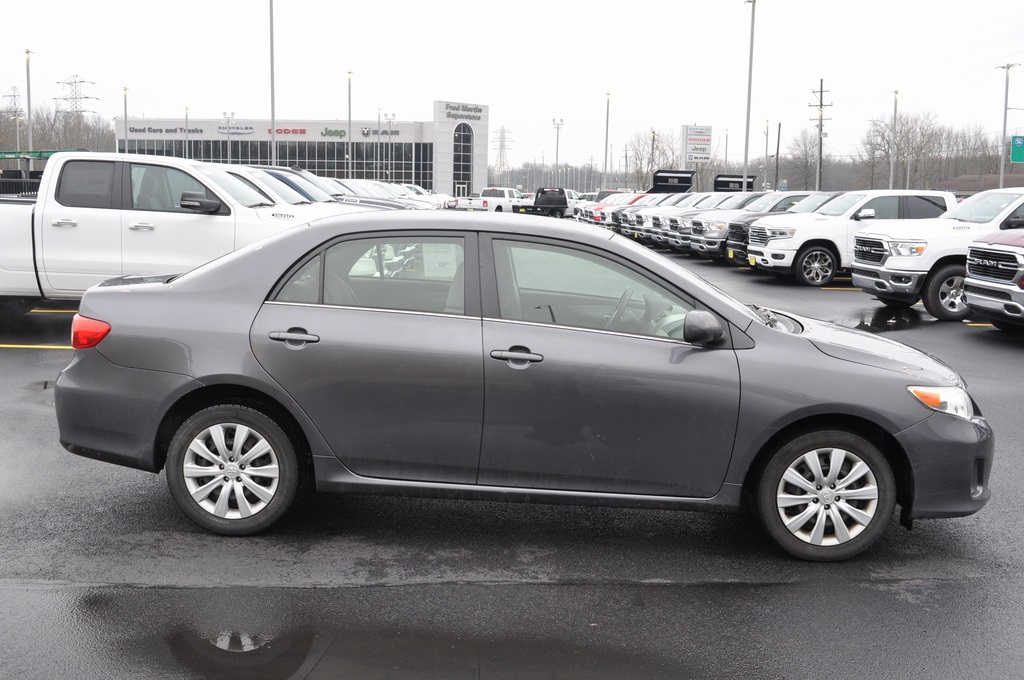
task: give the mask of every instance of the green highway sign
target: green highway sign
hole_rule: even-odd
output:
[[[1024,163],[1024,136],[1012,136],[1010,146],[1011,146],[1010,161],[1012,163]]]
[[[15,159],[24,158],[43,159],[48,158],[52,155],[59,152],[55,150],[45,150],[43,151],[0,151],[0,160],[5,159]]]

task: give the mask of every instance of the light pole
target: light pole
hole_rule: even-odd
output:
[[[754,39],[755,17],[756,0],[745,0],[745,4],[747,3],[751,4],[751,15],[750,38],[748,73],[747,103],[746,110],[745,135],[743,163],[743,169],[742,190],[746,190],[747,186],[747,177],[749,146],[750,122],[751,99],[752,85],[753,55]]]
[[[380,142],[381,120],[381,108],[378,106],[378,122],[376,134],[374,160],[374,178],[379,180],[380,176]]]
[[[610,103],[610,90],[606,94],[606,124],[604,148],[604,162],[601,179],[602,181],[602,185],[605,185],[608,159],[609,147],[608,143],[609,139]]]
[[[895,158],[896,152],[896,146],[895,142],[896,130],[898,95],[898,89],[894,93],[894,105],[890,138],[890,160],[889,183],[889,189],[892,190],[894,186]]]
[[[26,59],[27,107],[27,143],[29,155],[27,163],[30,179],[33,168],[33,163],[31,153],[33,150],[33,134],[32,115],[31,92],[30,61],[30,57],[31,51],[27,48],[25,49]]]
[[[766,119],[765,136],[765,153],[764,172],[762,184],[762,189],[767,192],[767,179],[769,156],[768,158],[769,144],[769,120]]]
[[[233,121],[234,112],[229,113],[224,111],[223,115],[227,128],[227,163],[231,164],[231,129]]]
[[[270,85],[271,107],[271,164],[276,166],[277,162],[276,127],[275,90],[274,42],[274,5],[273,0],[269,0],[269,7],[270,67]],[[230,129],[229,131],[229,156],[230,154]]]
[[[186,105],[185,110],[185,145],[184,156],[186,159],[190,158],[189,139],[189,109]]]
[[[347,72],[348,78],[348,119],[347,142],[347,152],[346,156],[347,166],[347,177],[352,179],[352,156],[353,154],[351,101],[352,71],[350,68]]]
[[[553,117],[552,122],[556,130],[556,154],[554,170],[554,185],[558,186],[559,147],[560,129],[564,123],[563,119],[554,119]]]
[[[124,101],[123,105],[124,115],[124,153],[128,153],[128,127],[127,88],[126,85],[123,89]]]
[[[650,157],[651,179],[650,184],[653,185],[653,174],[655,162],[654,163],[655,149],[656,133],[654,128],[652,126],[651,131],[651,148]]]
[[[385,180],[393,182],[394,178],[393,145],[391,141],[392,129],[392,124],[396,118],[396,114],[383,114],[388,127],[388,134],[389,142],[387,146],[387,155],[385,176]]]
[[[1006,142],[1006,132],[1008,107],[1009,75],[1010,69],[1015,66],[1020,66],[1020,63],[1008,63],[1004,65],[997,67],[1005,70],[1004,112],[1003,119],[1002,131],[999,143],[1000,152],[999,161],[999,188],[1003,188],[1004,184],[1004,173]]]

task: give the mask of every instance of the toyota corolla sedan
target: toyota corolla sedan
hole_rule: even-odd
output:
[[[166,476],[170,493],[185,514],[206,530],[235,536],[261,532],[283,517],[308,475],[322,491],[690,510],[732,510],[749,501],[773,542],[795,557],[822,561],[848,558],[876,542],[899,504],[904,526],[916,519],[968,516],[987,504],[994,437],[959,375],[943,362],[902,344],[785,312],[741,303],[668,259],[609,231],[547,218],[438,211],[372,211],[321,219],[258,242],[181,275],[122,277],[88,289],[73,323],[74,357],[57,381],[55,397],[61,444],[71,453]]]

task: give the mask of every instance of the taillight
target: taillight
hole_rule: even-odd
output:
[[[75,314],[72,323],[72,347],[75,349],[83,349],[95,347],[111,331],[111,326],[106,322]]]
[[[482,204],[484,208],[487,208],[488,206],[488,202],[487,200],[483,200]]]

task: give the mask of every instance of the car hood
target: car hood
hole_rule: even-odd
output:
[[[987,233],[977,237],[975,243],[986,245],[996,245],[1020,247],[1024,247],[1024,229],[1010,229],[1012,230],[996,231]]]
[[[838,325],[785,312],[779,312],[798,321],[803,327],[802,337],[806,339],[820,352],[836,359],[900,373],[907,376],[909,384],[930,384],[966,386],[962,378],[950,367],[940,360],[908,345],[863,331],[846,328]]]
[[[873,221],[869,220],[864,221],[865,226],[858,232],[858,236],[869,237],[884,237],[928,240],[929,237],[959,233],[968,233],[988,230],[992,228],[988,223],[982,224],[965,222],[950,218],[937,217],[918,219],[889,219]]]

